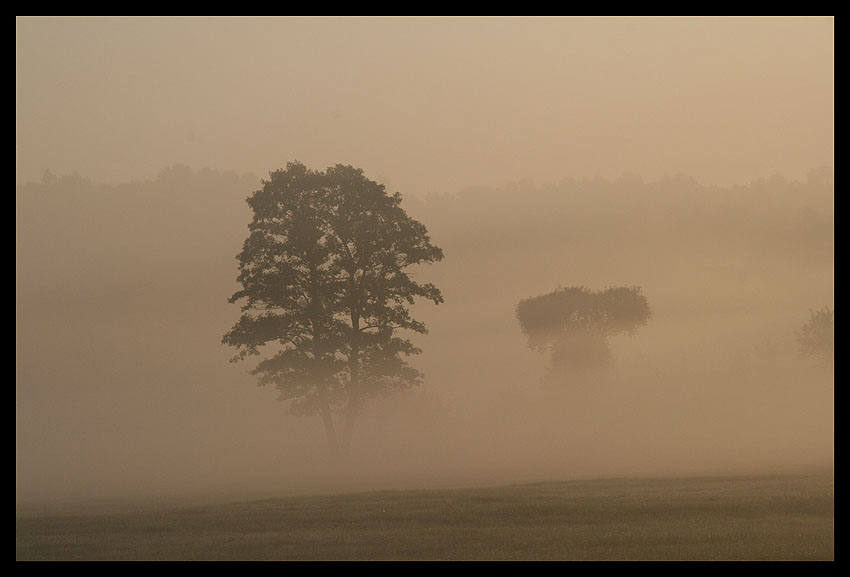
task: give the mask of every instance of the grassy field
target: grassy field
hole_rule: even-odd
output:
[[[485,488],[380,492],[284,498],[224,504],[82,514],[16,515],[16,560],[834,560],[834,475],[828,474],[577,481]]]

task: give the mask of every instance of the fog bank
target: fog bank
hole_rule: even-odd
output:
[[[221,337],[238,317],[238,307],[226,303],[235,286],[236,259],[251,218],[243,199],[257,184],[252,176],[172,167],[155,179],[117,186],[96,185],[73,175],[16,189],[16,486],[18,503],[51,498],[109,497],[253,491],[314,491],[605,476],[771,470],[833,463],[834,369],[815,360],[799,358],[795,334],[814,310],[834,301],[834,188],[829,171],[815,171],[809,181],[766,180],[735,188],[708,188],[688,179],[564,181],[554,186],[517,185],[405,200],[409,213],[426,224],[447,258],[416,273],[443,289],[445,304],[414,308],[431,332],[415,338],[424,351],[411,362],[426,374],[423,386],[373,402],[357,425],[352,460],[347,469],[329,470],[320,418],[290,417],[272,389],[257,387],[247,364],[231,364]],[[564,285],[603,286],[641,285],[654,315],[635,335],[612,338],[613,365],[590,376],[566,378],[561,385],[545,384],[546,357],[529,349],[514,315],[517,302]]]

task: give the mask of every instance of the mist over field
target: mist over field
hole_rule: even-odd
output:
[[[813,311],[834,305],[834,20],[820,18],[16,18],[16,503],[20,506],[68,500],[313,492],[503,484],[523,481],[800,470],[834,464],[834,366],[800,354],[796,335]],[[429,334],[409,336],[424,351],[409,362],[426,375],[421,386],[371,401],[355,427],[351,457],[344,466],[330,466],[320,417],[292,417],[272,387],[258,387],[252,362],[230,363],[235,351],[220,341],[239,316],[239,306],[226,302],[236,289],[237,260],[252,217],[245,200],[271,172],[296,159],[317,170],[349,163],[402,197],[402,206],[444,252],[443,261],[416,268],[416,278],[440,287],[445,303],[417,303],[412,309]],[[530,349],[515,314],[518,302],[573,285],[595,290],[625,285],[641,287],[653,314],[634,334],[610,337],[611,365],[555,382],[547,377],[547,356]]]

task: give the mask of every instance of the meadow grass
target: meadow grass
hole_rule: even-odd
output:
[[[282,498],[223,504],[81,514],[18,515],[16,521],[16,560],[834,560],[834,475],[826,474],[652,479],[620,479],[539,483],[504,487],[374,492]]]

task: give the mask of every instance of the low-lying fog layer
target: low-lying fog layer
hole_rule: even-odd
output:
[[[413,307],[430,332],[415,339],[424,352],[411,362],[426,374],[423,386],[373,402],[357,425],[350,464],[331,469],[320,419],[288,416],[274,389],[257,387],[248,363],[230,364],[233,351],[219,342],[240,313],[227,300],[235,287],[236,261],[251,216],[243,200],[257,185],[252,177],[174,167],[152,181],[109,187],[70,177],[17,189],[16,278],[16,464],[18,504],[55,498],[144,496],[263,491],[282,492],[509,482],[538,479],[777,470],[833,464],[833,368],[813,358],[799,358],[795,334],[809,318],[809,310],[834,305],[834,214],[831,170],[814,171],[806,183],[774,179],[734,188],[709,188],[685,178],[645,182],[633,176],[613,181],[570,181],[537,187],[529,183],[404,201],[410,215],[425,223],[446,259],[417,270],[418,278],[436,283],[446,303]],[[552,383],[544,379],[548,358],[529,349],[514,313],[518,301],[566,286],[601,287],[640,285],[654,316],[633,335],[611,337],[612,364],[605,370]]]

